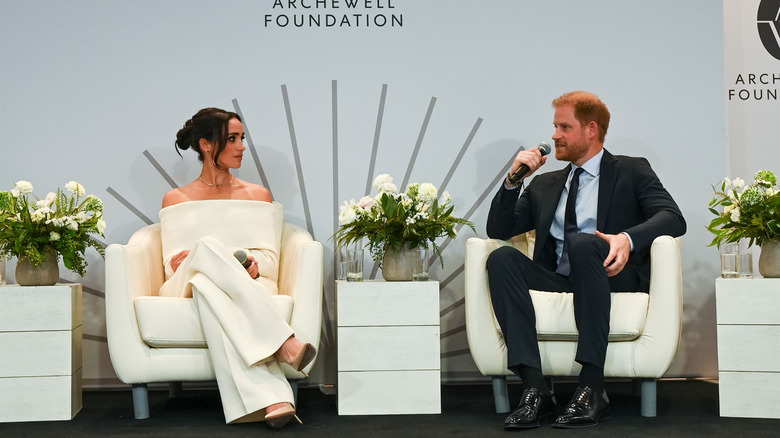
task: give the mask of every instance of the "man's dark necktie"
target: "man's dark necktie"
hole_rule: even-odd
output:
[[[584,169],[580,167],[575,170],[571,181],[566,203],[564,222],[564,241],[562,253],[556,273],[567,276],[569,276],[571,271],[571,267],[569,262],[568,245],[572,237],[579,232],[576,216],[576,201],[579,184],[579,178]]]

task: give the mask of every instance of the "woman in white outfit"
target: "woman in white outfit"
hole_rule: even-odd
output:
[[[245,147],[242,121],[237,114],[214,108],[205,108],[193,116],[177,134],[176,151],[194,149],[203,165],[199,177],[188,185],[172,190],[164,195],[161,213],[163,248],[167,279],[160,292],[163,296],[192,296],[197,306],[214,367],[227,423],[265,421],[274,428],[283,427],[295,414],[293,393],[278,362],[287,363],[300,372],[317,353],[312,345],[298,340],[287,323],[273,308],[270,296],[277,293],[278,258],[283,212],[266,188],[235,178],[229,170],[240,168]],[[235,249],[245,249],[250,254],[243,266],[234,255]]]

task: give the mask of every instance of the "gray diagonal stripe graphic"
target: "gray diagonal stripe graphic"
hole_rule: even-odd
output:
[[[302,169],[297,139],[295,131],[289,98],[286,85],[281,86],[288,125],[291,142],[295,163],[298,179],[299,186],[301,191],[302,202],[308,231],[313,237],[314,234],[309,205]]]
[[[107,337],[103,336],[98,336],[85,333],[82,336],[84,340],[88,340],[100,342],[105,343],[107,343]]]
[[[473,127],[469,135],[463,145],[459,153],[456,157],[452,164],[448,173],[439,187],[439,193],[442,193],[446,188],[454,173],[468,148],[472,142],[483,120],[482,118],[478,118]]]
[[[377,115],[376,125],[368,174],[365,192],[365,195],[369,195],[374,176],[376,159],[383,118],[384,110],[386,99],[388,85],[383,83],[380,99],[379,107]]]
[[[461,264],[461,266],[456,269],[453,273],[440,283],[440,289],[442,290],[452,281],[459,275],[463,272],[465,268],[465,264]]]
[[[449,313],[459,308],[465,304],[465,298],[461,298],[461,299],[455,302],[449,306],[444,309],[443,308],[440,312],[440,317],[443,317]]]
[[[169,175],[152,155],[148,150],[144,150],[143,154],[152,165],[158,172],[169,184],[173,188],[178,188],[178,186]]]
[[[261,179],[262,185],[270,191],[270,186],[265,174],[249,130],[246,119],[242,113],[237,98],[232,100],[235,112],[242,118],[243,122],[247,144],[253,159],[256,168]]]
[[[148,225],[155,223],[146,216],[138,209],[118,193],[110,186],[105,190],[143,221]]]
[[[412,170],[416,161],[421,145],[429,124],[430,120],[437,98],[432,96],[431,98],[427,112],[420,130],[414,150],[410,158],[405,175],[400,188],[402,191],[408,185]]]
[[[440,339],[443,339],[457,334],[465,331],[467,326],[463,325],[452,329],[451,329],[445,332],[441,332]]]
[[[85,286],[82,283],[82,291],[85,293],[101,298],[105,298],[105,293],[89,287]]]
[[[339,228],[339,206],[340,204],[338,196],[339,192],[338,175],[339,164],[338,145],[338,104],[337,81],[333,79],[332,84],[332,159],[333,199],[334,210],[333,214],[334,224],[334,233]]]
[[[444,352],[440,354],[440,358],[446,358],[463,355],[470,355],[471,353],[469,349],[462,349],[460,350],[456,350],[448,352]]]

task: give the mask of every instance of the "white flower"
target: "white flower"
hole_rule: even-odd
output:
[[[377,189],[377,190],[381,192],[380,187],[384,186],[386,184],[392,184],[393,182],[393,178],[388,174],[381,174],[376,177],[373,182],[373,187]]]
[[[85,195],[85,189],[82,185],[75,181],[69,181],[65,186],[65,188],[80,197]]]
[[[451,196],[449,192],[445,190],[442,194],[439,202],[441,206],[442,205],[448,204],[452,200]]]
[[[429,183],[422,183],[419,188],[419,193],[420,197],[431,202],[438,197],[438,190],[433,184]]]
[[[96,224],[98,232],[101,234],[103,234],[106,228],[106,223],[103,219],[99,219]]]
[[[340,209],[339,220],[342,225],[351,223],[356,220],[357,216],[354,207],[354,200],[355,199],[351,200],[351,204],[344,200],[344,205],[342,205]]]
[[[739,208],[735,208],[731,211],[730,216],[731,221],[735,222],[739,222],[740,218],[740,212]]]
[[[394,193],[398,191],[397,186],[393,182],[393,178],[388,174],[381,174],[374,179],[373,186],[379,193],[377,199],[381,198],[381,194],[386,193]]]
[[[76,214],[75,219],[78,223],[83,223],[90,219],[90,216],[85,213],[80,211]]]
[[[50,192],[46,197],[36,202],[36,204],[39,208],[50,207],[52,203],[56,200],[56,194],[52,192]]]
[[[50,219],[45,222],[48,224],[52,224],[56,227],[61,227],[65,226],[65,218],[60,217],[56,217]]]
[[[736,205],[734,204],[730,204],[732,205],[725,206],[723,212],[723,216],[730,216],[731,211],[735,208],[736,208]]]
[[[420,213],[425,212],[430,209],[431,205],[430,203],[424,202],[418,202],[416,206],[416,208]]]
[[[34,211],[30,216],[31,220],[36,223],[41,223],[46,217],[47,213],[52,211],[47,207],[44,207]]]
[[[19,197],[21,195],[32,193],[34,189],[32,184],[27,181],[20,180],[15,183],[14,189],[11,190],[12,195],[15,197]]]
[[[61,237],[62,236],[58,233],[54,231],[53,230],[50,234],[50,240],[53,241],[59,241]]]
[[[736,189],[743,187],[745,185],[745,181],[743,179],[739,178],[735,178],[735,179],[731,181],[731,185]]]
[[[371,208],[374,204],[374,200],[372,197],[368,196],[364,196],[358,201],[357,205],[361,210],[366,211],[370,210]]]
[[[380,194],[385,193],[392,194],[398,191],[398,189],[396,185],[392,183],[385,183],[378,187],[378,190]]]
[[[68,217],[67,219],[66,217],[66,227],[74,231],[78,231],[79,227],[79,225],[77,221],[72,217]]]
[[[769,197],[773,196],[778,193],[777,191],[770,187],[769,189],[768,187],[765,193],[767,197],[768,195]]]

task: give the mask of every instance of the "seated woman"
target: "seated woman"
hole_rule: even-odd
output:
[[[283,218],[281,205],[273,202],[270,192],[264,187],[235,178],[229,170],[240,168],[244,149],[244,128],[238,114],[215,108],[206,108],[194,115],[177,134],[176,151],[193,149],[202,163],[200,176],[188,185],[172,190],[165,195],[160,213],[166,280],[160,292],[162,296],[193,297],[198,310],[214,368],[227,423],[265,421],[273,428],[283,427],[295,414],[293,393],[278,362],[287,363],[300,372],[317,355],[314,346],[296,339],[292,329],[273,307],[270,296],[277,294],[278,256]],[[239,248],[250,254],[243,266],[234,255]]]

